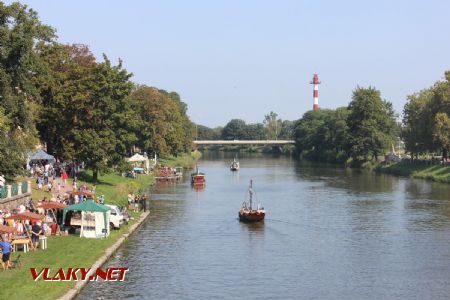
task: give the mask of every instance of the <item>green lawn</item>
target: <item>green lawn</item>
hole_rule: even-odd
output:
[[[79,267],[84,267],[88,268],[104,253],[105,249],[115,243],[119,237],[128,230],[129,226],[135,222],[138,218],[139,214],[133,213],[135,220],[132,220],[129,225],[124,226],[119,230],[114,230],[107,239],[87,239],[72,235],[66,236],[48,237],[48,249],[25,253],[21,252],[13,253],[10,258],[13,260],[20,254],[23,268],[4,271],[0,269],[0,299],[54,299],[61,296],[76,284],[76,282],[45,282],[41,280],[34,282],[31,275],[30,268],[37,268],[38,270],[44,267],[48,267],[55,272],[58,268]],[[143,176],[137,179],[124,178],[114,174],[108,174],[100,177],[100,182],[97,186],[97,191],[104,194],[106,199],[106,203],[125,205],[128,200],[120,194],[124,188],[133,187],[135,192],[146,189],[154,180],[153,176]],[[90,183],[90,173],[86,173],[82,176],[83,182]]]
[[[425,179],[439,182],[450,183],[450,166],[441,165],[413,164],[406,162],[401,162],[377,167],[377,171],[394,175]]]
[[[189,154],[184,154],[177,156],[173,156],[159,159],[159,163],[166,166],[173,167],[180,166],[184,168],[194,168],[197,161],[201,156],[201,153],[198,151],[194,151]]]
[[[112,173],[99,176],[98,183],[96,187],[96,192],[97,196],[104,195],[106,204],[127,205],[127,196],[129,192],[139,193],[140,192],[144,192],[154,181],[154,176],[148,175],[138,175],[137,179],[133,179],[128,177],[122,177],[114,173]],[[92,172],[86,171],[78,175],[78,187],[85,183],[89,189],[92,187]]]

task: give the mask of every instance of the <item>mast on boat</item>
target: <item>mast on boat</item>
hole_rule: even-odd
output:
[[[252,194],[253,196],[252,183],[254,181],[250,180],[249,194],[249,198],[250,210],[252,209]]]

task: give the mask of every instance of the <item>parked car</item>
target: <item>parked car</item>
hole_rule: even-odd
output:
[[[110,228],[113,229],[119,229],[123,224],[125,222],[124,217],[121,211],[118,206],[106,204],[111,210],[110,211]]]

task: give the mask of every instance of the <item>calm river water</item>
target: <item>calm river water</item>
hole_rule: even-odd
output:
[[[192,190],[187,175],[183,182],[176,184],[156,184],[152,190],[151,216],[117,253],[108,266],[130,267],[125,282],[97,282],[89,284],[77,299],[404,299],[448,299],[450,295],[450,185],[394,177],[321,165],[301,163],[284,157],[277,158],[260,156],[240,158],[241,171],[233,173],[228,168],[232,157],[205,156],[199,163],[200,170],[206,173],[207,183],[203,191]],[[252,177],[257,197],[268,212],[264,224],[244,224],[239,222],[237,216]]]

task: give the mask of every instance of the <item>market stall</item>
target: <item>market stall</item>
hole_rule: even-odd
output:
[[[125,159],[130,163],[131,163],[134,168],[132,169],[136,172],[143,172],[146,170],[144,169],[149,170],[149,159],[146,157],[140,154],[137,153],[132,156],[132,157]]]
[[[54,231],[52,227],[52,234],[56,234],[60,232],[60,226],[59,228],[56,212],[56,210],[60,210],[64,209],[67,205],[57,202],[44,202],[39,205],[40,208],[44,209],[45,213],[46,216],[47,214],[47,213],[51,216],[56,227]]]
[[[8,226],[4,225],[0,225],[0,239],[4,240],[3,239],[3,234],[13,234],[15,232],[15,228]]]
[[[80,237],[93,238],[100,238],[107,237],[110,232],[109,224],[110,222],[110,208],[104,205],[99,204],[93,201],[87,201],[65,207],[63,211],[63,224],[68,224],[69,227],[72,226],[80,227]],[[66,217],[70,217],[69,223],[66,223]]]
[[[41,221],[45,219],[45,215],[29,212],[23,212],[25,213],[21,213],[13,215],[9,217],[5,218],[6,220],[11,219],[19,221],[25,221],[27,220],[31,222]],[[31,238],[30,233],[27,227],[28,226],[24,226],[24,230],[27,236],[29,241],[31,241]],[[33,244],[34,243],[30,243],[31,249],[34,250],[35,248]]]
[[[55,161],[55,157],[45,152],[44,150],[40,149],[30,154],[28,159],[30,164],[31,164],[43,161],[51,161],[51,162]]]

